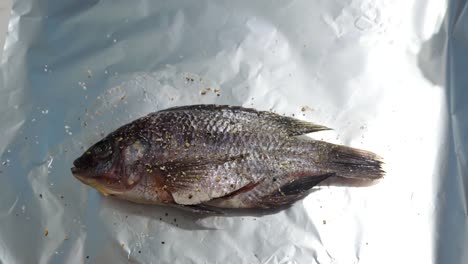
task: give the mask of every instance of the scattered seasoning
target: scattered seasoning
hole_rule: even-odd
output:
[[[323,220],[323,221],[324,226],[327,222],[326,220]]]
[[[215,181],[218,182],[222,179],[218,176],[218,177],[215,178]]]
[[[39,196],[42,200],[43,197],[42,194],[39,194]]]
[[[119,142],[123,140],[123,137],[120,137],[116,138],[117,142]]]
[[[192,199],[193,195],[191,194],[189,194],[188,198],[191,199]]]
[[[49,232],[48,229],[45,229],[44,235],[47,236],[48,236]]]
[[[64,199],[64,196],[62,195],[59,197],[62,199]]]
[[[206,91],[201,91],[200,94],[202,95],[206,95]]]
[[[165,216],[168,216],[168,213],[165,213]]]
[[[186,148],[189,148],[190,147],[190,143],[186,142],[185,145]]]
[[[308,106],[302,106],[300,110],[303,112],[309,111],[313,111],[313,109]]]
[[[165,242],[163,241],[161,241],[161,244],[165,244]]]
[[[158,219],[162,221],[162,218],[160,218]]]
[[[173,221],[176,222],[176,218],[174,218]]]
[[[68,240],[69,239],[68,235],[65,235],[64,240]]]
[[[86,259],[89,259],[90,257],[91,256],[86,256]]]
[[[139,250],[138,253],[141,254],[141,250]]]

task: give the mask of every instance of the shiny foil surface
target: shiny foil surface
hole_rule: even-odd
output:
[[[468,5],[466,1],[388,0],[182,1],[15,0],[12,4],[1,67],[0,86],[0,263],[353,263],[467,263],[468,123],[466,118],[468,111]],[[204,217],[165,207],[134,204],[104,196],[77,181],[70,172],[73,161],[87,148],[113,130],[139,117],[168,107],[202,103],[237,105],[271,111],[324,125],[334,129],[307,135],[313,138],[372,151],[384,158],[386,175],[379,183],[363,187],[323,183],[308,196],[288,209],[272,214],[243,214]]]

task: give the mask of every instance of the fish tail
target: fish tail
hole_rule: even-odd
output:
[[[382,167],[383,163],[383,159],[374,153],[367,151],[344,146],[330,144],[331,146],[328,153],[328,157],[326,161],[326,167],[338,176],[344,178],[365,179],[374,180],[382,178],[385,173]]]

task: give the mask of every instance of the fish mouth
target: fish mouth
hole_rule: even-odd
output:
[[[72,174],[74,175],[78,174],[81,170],[80,169],[76,167],[72,167],[71,170]]]
[[[86,172],[86,170],[76,167],[72,167],[71,170],[73,176],[82,182],[86,184],[88,184],[88,182],[92,181],[92,177],[90,177],[89,173]]]
[[[121,191],[111,189],[100,182],[99,181],[99,180],[95,178],[89,177],[85,171],[75,167],[72,167],[71,170],[74,177],[84,184],[89,186],[95,189],[105,196],[114,195],[122,193]]]

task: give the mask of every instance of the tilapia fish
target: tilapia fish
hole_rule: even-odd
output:
[[[231,208],[276,208],[289,205],[306,196],[313,186],[330,177],[337,177],[373,180],[381,178],[383,174],[381,159],[373,153],[344,146],[298,137],[305,134],[329,129],[326,127],[269,112],[234,106],[204,105],[194,105],[167,109],[147,115],[119,128],[91,147],[80,157],[74,161],[73,175],[82,182],[96,189],[105,195],[109,195],[139,203],[171,205],[203,212]]]

